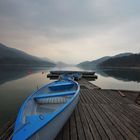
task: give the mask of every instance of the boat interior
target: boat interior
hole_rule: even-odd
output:
[[[72,97],[76,92],[78,87],[77,86],[74,82],[68,81],[67,82],[62,80],[63,81],[58,81],[54,82],[51,84],[44,87],[40,90],[39,90],[29,99],[27,103],[24,111],[22,121],[23,119],[23,124],[27,123],[31,118],[32,120],[33,116],[48,114],[50,114],[56,111],[61,110],[61,108],[68,100],[72,98]]]

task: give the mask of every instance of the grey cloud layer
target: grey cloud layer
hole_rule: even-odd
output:
[[[118,47],[115,45],[116,41],[119,49],[121,48],[123,44],[121,39],[119,37],[121,32],[123,34],[122,38],[124,37],[126,40],[125,45],[127,44],[126,42],[131,39],[136,45],[140,44],[138,37],[139,37],[139,32],[136,28],[140,28],[140,7],[139,9],[140,1],[138,0],[133,1],[131,0],[85,0],[0,0],[0,35],[1,41],[6,42],[13,44],[17,48],[21,46],[22,49],[26,50],[26,46],[27,47],[31,49],[38,45],[34,45],[33,40],[38,38],[39,46],[42,40],[46,39],[46,48],[51,46],[51,42],[61,42],[72,41],[77,39],[92,38],[96,38],[102,42],[102,37],[105,33],[111,39],[113,35],[114,37],[113,39],[115,42],[106,43],[113,48],[113,46]],[[127,48],[129,47],[133,44],[128,44]],[[125,36],[127,36],[128,40],[127,39]],[[113,49],[116,50],[116,48]]]

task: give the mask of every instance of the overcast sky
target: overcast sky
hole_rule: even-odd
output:
[[[43,57],[47,57],[53,60],[58,61],[63,61],[69,63],[78,63],[82,61],[88,60],[92,60],[108,55],[112,55],[124,52],[140,52],[140,0],[0,0],[0,42],[7,45],[7,46],[16,48],[37,56]]]

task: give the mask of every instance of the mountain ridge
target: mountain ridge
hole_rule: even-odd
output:
[[[41,66],[55,66],[55,64],[51,62],[46,61],[41,58],[31,55],[29,55],[29,54],[25,52],[14,48],[8,47],[5,45],[1,43],[0,44],[0,64],[3,65],[26,65]]]
[[[115,58],[111,58],[106,61],[105,61],[102,63],[100,65],[101,68],[140,68],[140,53],[136,53],[138,54],[132,54],[128,56],[117,57]]]
[[[105,56],[95,60],[91,61],[86,61],[82,62],[77,65],[79,67],[81,67],[89,69],[97,68],[101,65],[100,64],[112,58],[117,58],[131,55],[134,53],[122,53],[112,56]]]

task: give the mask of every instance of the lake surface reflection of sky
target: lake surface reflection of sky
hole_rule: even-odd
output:
[[[42,67],[36,68],[31,68],[27,67],[23,68],[14,68],[8,67],[6,68],[0,68],[0,127],[11,118],[16,116],[17,112],[18,112],[21,105],[28,96],[32,93],[37,90],[37,87],[40,87],[47,83],[51,82],[52,81],[46,78],[46,74],[51,70],[83,70],[81,69],[76,67],[58,68],[40,68]],[[112,70],[94,70],[97,72],[98,78],[96,81],[92,81],[93,83],[102,88],[113,89],[118,89],[135,90],[139,90],[140,92],[140,71],[122,71],[116,70],[118,71]]]
[[[105,70],[94,70],[96,71],[98,76],[98,80],[97,80],[94,82],[92,83],[94,83],[102,88],[115,89],[133,90],[137,90],[140,91],[140,70],[127,70],[117,69],[115,70],[111,69],[107,69]]]

